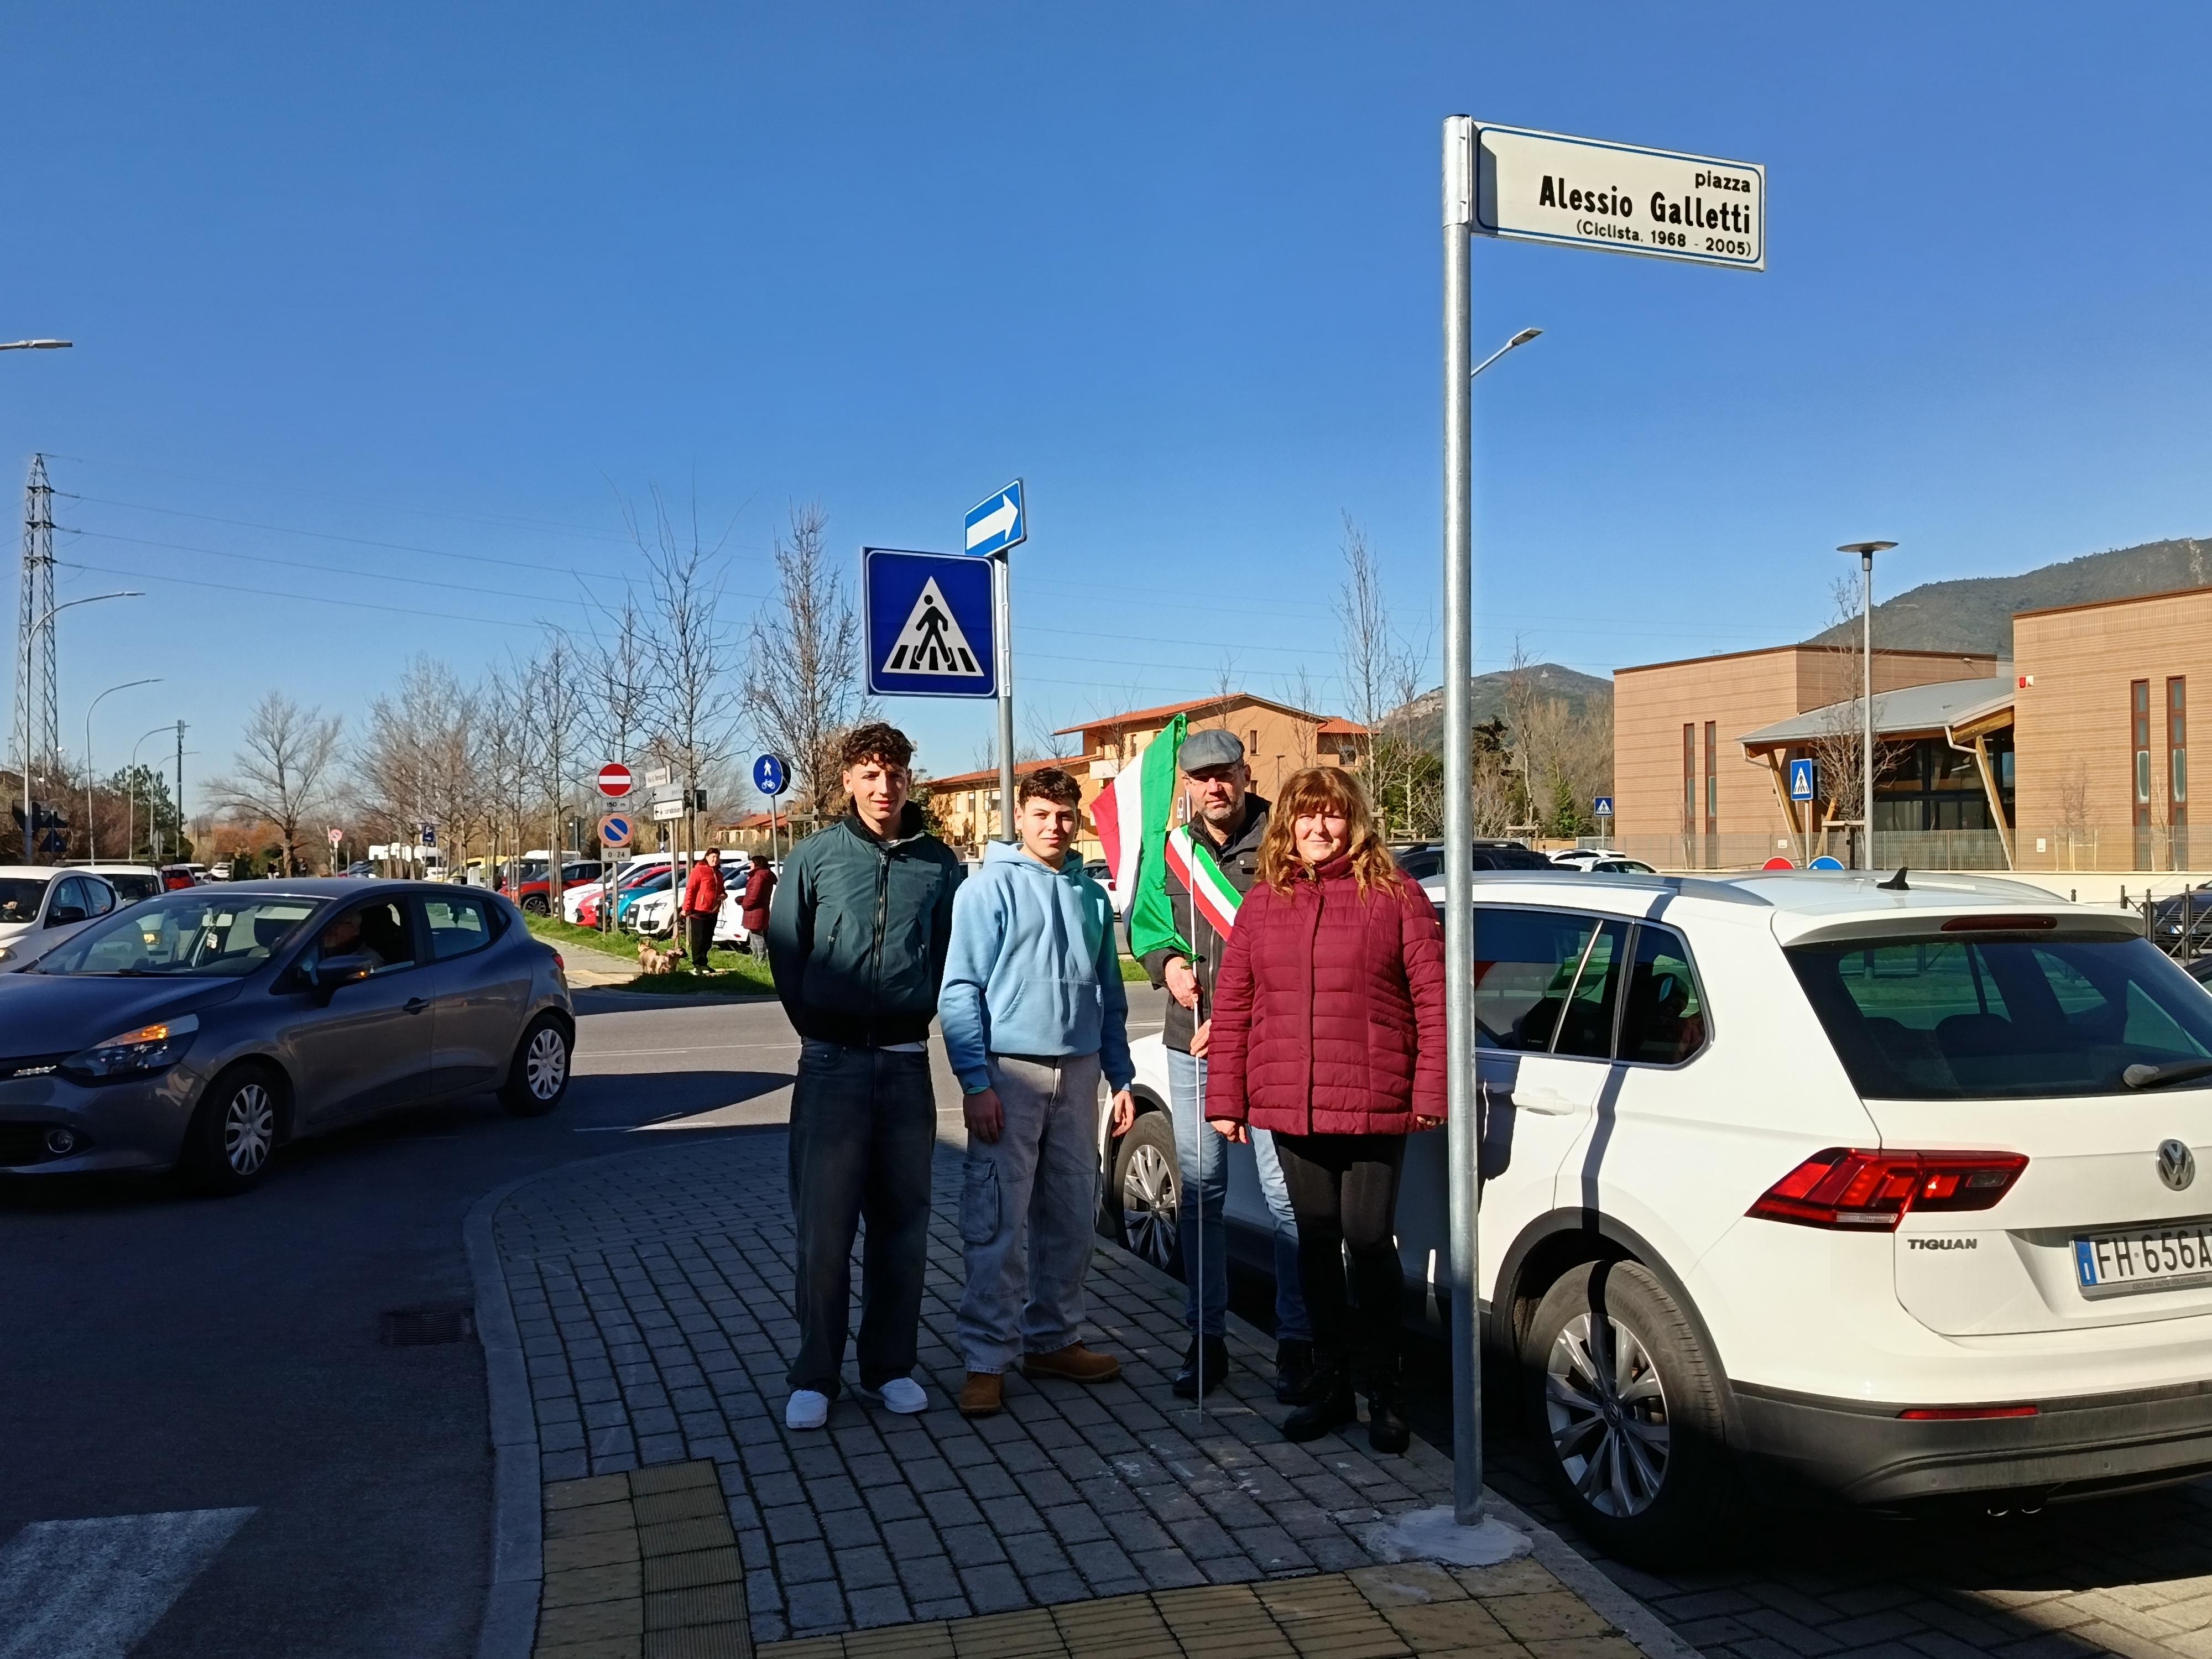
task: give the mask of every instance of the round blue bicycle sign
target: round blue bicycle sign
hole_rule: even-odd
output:
[[[787,767],[781,757],[771,752],[760,755],[754,763],[751,776],[755,787],[762,793],[772,798],[784,793],[788,786]]]

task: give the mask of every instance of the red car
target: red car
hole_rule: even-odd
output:
[[[542,875],[532,880],[526,881],[514,890],[501,889],[519,907],[530,915],[544,915],[550,914],[550,884],[547,878]],[[561,879],[564,886],[598,880],[602,873],[603,865],[598,860],[585,860],[563,866]]]

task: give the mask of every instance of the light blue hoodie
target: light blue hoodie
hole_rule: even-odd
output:
[[[1118,1092],[1133,1079],[1126,1030],[1127,1001],[1116,954],[1114,911],[1103,888],[1085,873],[1073,852],[1056,872],[1016,846],[994,842],[986,847],[981,870],[962,884],[955,896],[948,956],[938,1011],[951,1066],[966,1090],[988,1086],[988,1054],[1073,1056],[1098,1053],[1108,1086]]]

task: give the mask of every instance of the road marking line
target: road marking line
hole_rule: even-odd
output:
[[[0,1659],[123,1659],[212,1560],[255,1510],[240,1507],[34,1522],[23,1527],[0,1553]]]
[[[776,1042],[745,1043],[639,1048],[625,1050],[599,1048],[596,1047],[579,1048],[578,1058],[669,1054],[740,1050],[787,1049],[799,1047],[796,1037]]]

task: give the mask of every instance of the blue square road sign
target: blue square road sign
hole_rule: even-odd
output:
[[[991,564],[987,559],[878,548],[862,549],[867,686],[876,695],[988,698],[997,695]]]
[[[1816,799],[1817,767],[1815,761],[1810,758],[1797,758],[1789,762],[1790,799],[1794,802],[1809,802]]]

